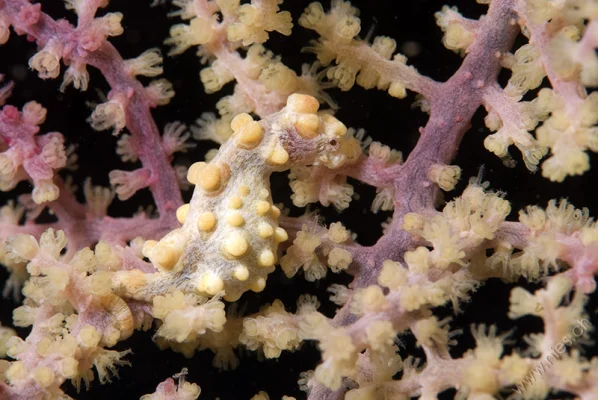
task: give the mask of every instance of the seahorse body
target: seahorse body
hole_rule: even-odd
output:
[[[278,226],[279,209],[273,205],[270,190],[270,176],[273,172],[286,170],[296,165],[323,164],[334,169],[356,160],[361,151],[358,141],[349,135],[345,126],[330,114],[316,114],[320,103],[311,96],[295,94],[290,96],[284,109],[260,121],[255,121],[247,114],[241,114],[234,118],[231,124],[234,134],[220,149],[216,157],[209,163],[199,162],[191,165],[187,179],[196,186],[190,203],[181,207],[177,212],[181,227],[172,231],[158,242],[147,241],[142,252],[160,272],[148,276],[122,274],[115,279],[116,290],[131,297],[149,299],[174,288],[184,291],[212,295],[225,291],[225,300],[234,301],[249,289],[259,293],[265,288],[267,275],[273,271],[277,260],[278,244],[288,239],[287,233]]]

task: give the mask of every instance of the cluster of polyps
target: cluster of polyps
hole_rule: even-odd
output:
[[[260,121],[254,121],[249,114],[241,114],[235,117],[230,125],[235,134],[220,149],[217,156],[209,163],[199,162],[192,165],[188,172],[188,181],[196,186],[191,202],[179,208],[177,216],[182,225],[168,234],[160,241],[146,241],[142,252],[158,270],[157,274],[145,275],[125,271],[117,275],[115,285],[129,297],[148,299],[175,288],[187,292],[215,295],[224,291],[226,300],[235,301],[247,290],[259,292],[265,288],[267,275],[272,272],[277,261],[278,244],[287,240],[288,235],[278,224],[280,210],[272,204],[269,179],[272,172],[285,170],[298,165],[319,164],[335,168],[356,160],[360,153],[359,142],[348,134],[345,126],[330,114],[318,113],[319,102],[311,96],[295,94],[290,96],[284,109]]]

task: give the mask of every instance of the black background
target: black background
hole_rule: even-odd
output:
[[[295,385],[300,372],[314,368],[320,358],[314,343],[305,343],[297,353],[284,353],[279,359],[260,361],[255,353],[240,350],[241,365],[236,371],[220,372],[211,367],[212,354],[205,350],[189,360],[171,351],[160,351],[151,340],[151,333],[137,332],[131,339],[118,345],[118,349],[131,348],[133,366],[119,368],[120,377],[107,386],[94,381],[90,391],[77,394],[69,382],[63,386],[70,396],[80,399],[132,399],[154,391],[156,384],[186,367],[190,368],[188,379],[202,387],[201,399],[248,399],[262,389],[267,391],[273,400],[285,394],[305,398]],[[91,176],[95,184],[108,185],[108,172],[112,169],[133,169],[132,165],[123,164],[114,151],[117,139],[108,132],[95,132],[85,121],[91,112],[86,102],[98,102],[98,92],[107,93],[108,87],[99,73],[90,68],[91,78],[89,90],[82,94],[71,87],[62,95],[58,90],[60,79],[43,81],[27,68],[27,59],[36,52],[35,45],[13,33],[9,42],[0,48],[0,72],[17,84],[8,103],[21,107],[27,101],[36,100],[48,108],[48,117],[42,128],[43,132],[56,130],[64,133],[68,143],[77,143],[80,169],[73,174],[76,183],[82,184],[84,177]],[[411,42],[416,43],[421,51],[408,62],[424,74],[440,81],[446,80],[459,66],[462,57],[442,47],[442,31],[436,26],[434,15],[444,4],[457,5],[466,17],[477,18],[488,8],[471,0],[359,1],[352,1],[361,11],[362,36],[373,30],[374,35],[389,35],[397,40],[399,50]],[[468,178],[477,175],[482,164],[493,189],[506,192],[514,210],[510,218],[516,218],[516,211],[528,204],[546,205],[548,199],[565,197],[578,207],[589,207],[592,211],[597,197],[595,193],[596,169],[580,177],[567,178],[562,184],[551,183],[537,174],[528,173],[516,149],[511,152],[518,162],[515,168],[508,168],[483,148],[483,140],[488,133],[483,123],[484,112],[480,109],[465,137],[455,163],[463,169],[462,180],[456,190],[446,195],[448,201],[466,186]],[[411,107],[415,98],[413,94],[402,100],[395,99],[380,91],[366,91],[357,86],[349,92],[329,91],[340,107],[337,116],[348,126],[366,129],[368,135],[407,154],[414,146],[419,135],[417,129],[426,123],[427,115]],[[200,64],[194,50],[190,49],[182,55],[164,60],[165,75],[173,84],[177,94],[169,105],[158,108],[153,113],[159,128],[176,119],[190,125],[204,111],[215,111],[214,103],[223,95],[232,92],[232,83],[215,95],[206,95],[199,79]],[[522,334],[542,331],[541,319],[527,317],[513,322],[507,318],[509,290],[514,286],[492,280],[479,290],[463,308],[464,312],[453,319],[450,327],[465,329],[450,353],[456,357],[474,345],[469,329],[471,323],[497,324],[500,332],[515,329],[516,345],[523,346]],[[171,25],[180,21],[167,18],[166,13],[173,8],[168,4],[150,8],[150,0],[113,0],[107,10],[123,12],[125,33],[111,40],[125,58],[134,57],[151,47],[167,48],[162,44]],[[322,311],[333,316],[334,306],[327,300],[326,287],[333,282],[349,283],[346,276],[331,275],[316,284],[305,282],[301,273],[291,282],[278,271],[269,277],[266,290],[260,294],[246,294],[239,301],[247,313],[257,311],[261,305],[279,297],[292,312],[298,295],[305,293],[317,294],[322,304]],[[358,242],[368,245],[375,243],[381,234],[381,223],[388,217],[388,213],[373,214],[368,210],[376,190],[352,181],[359,195],[349,210],[339,214],[332,210],[321,210],[327,223],[340,220],[358,235]],[[298,51],[315,35],[295,24],[291,38],[272,33],[266,47],[281,55],[284,63],[299,72],[301,64],[314,62],[314,55]],[[152,204],[148,191],[142,191],[126,202],[115,201],[109,211],[112,216],[129,216],[141,205]],[[42,9],[56,18],[66,18],[75,23],[74,13],[65,10],[60,0],[43,0]],[[274,202],[283,201],[289,206],[290,191],[284,174],[273,179]],[[212,145],[204,142],[187,154],[177,156],[177,163],[187,164],[199,160]],[[401,356],[423,356],[410,334],[402,334]],[[310,0],[287,0],[281,8],[292,12],[295,23]],[[10,325],[12,309],[16,306],[10,299],[3,299],[0,313],[2,325]],[[596,295],[586,307],[595,323]],[[438,310],[440,316],[452,315],[452,309],[442,308]],[[23,182],[14,193],[32,190]],[[14,195],[1,193],[2,204]],[[442,398],[452,398],[455,391],[446,391]],[[6,280],[6,271],[0,268],[0,280]],[[537,283],[525,284],[530,290],[539,287]],[[292,209],[292,215],[302,215],[302,210]],[[501,83],[505,82],[509,74],[502,74]],[[19,330],[25,336],[28,330]]]

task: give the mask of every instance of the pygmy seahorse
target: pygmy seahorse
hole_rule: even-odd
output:
[[[272,173],[303,165],[324,165],[329,168],[337,168],[356,161],[361,153],[360,142],[347,133],[346,126],[330,114],[322,112],[318,114],[319,102],[309,95],[294,94],[288,97],[286,108],[259,121],[244,113],[236,116],[231,123],[233,134],[210,163],[196,162],[189,168],[187,178],[191,184],[196,185],[191,201],[177,210],[177,217],[182,226],[170,232],[159,241],[145,241],[143,253],[157,269],[157,273],[147,274],[137,271],[122,271],[114,275],[113,288],[119,295],[149,301],[155,296],[176,289],[189,293],[212,295],[224,292],[224,300],[235,301],[248,289],[258,293],[265,288],[267,275],[272,272],[277,261],[278,244],[289,239],[286,231],[278,226],[279,208],[272,204],[270,177]]]

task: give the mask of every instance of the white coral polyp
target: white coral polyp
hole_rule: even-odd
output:
[[[67,86],[72,84],[74,88],[82,91],[86,91],[88,87],[90,77],[85,64],[78,65],[71,65],[66,71],[63,78],[63,82],[60,87],[60,90],[64,92]]]
[[[50,142],[43,147],[41,156],[44,162],[48,164],[51,168],[56,169],[60,168],[65,166],[67,161],[66,151],[64,145],[62,137],[58,136],[55,136],[51,138]]]
[[[43,49],[30,58],[29,63],[30,68],[36,70],[42,79],[57,78],[60,72],[60,62],[62,55],[62,45],[52,39]]]
[[[561,182],[568,176],[582,175],[584,173],[590,168],[589,156],[585,152],[578,149],[572,149],[567,152],[560,152],[552,156],[542,163],[542,175],[554,182]]]
[[[32,192],[32,198],[36,204],[41,204],[47,202],[53,201],[57,199],[59,195],[59,188],[55,184],[50,181],[41,181],[36,183],[34,188]]]
[[[112,128],[115,130],[113,132],[116,136],[126,125],[125,105],[121,101],[115,100],[110,100],[110,101],[97,105],[90,118],[90,121],[93,129],[100,131]]]

